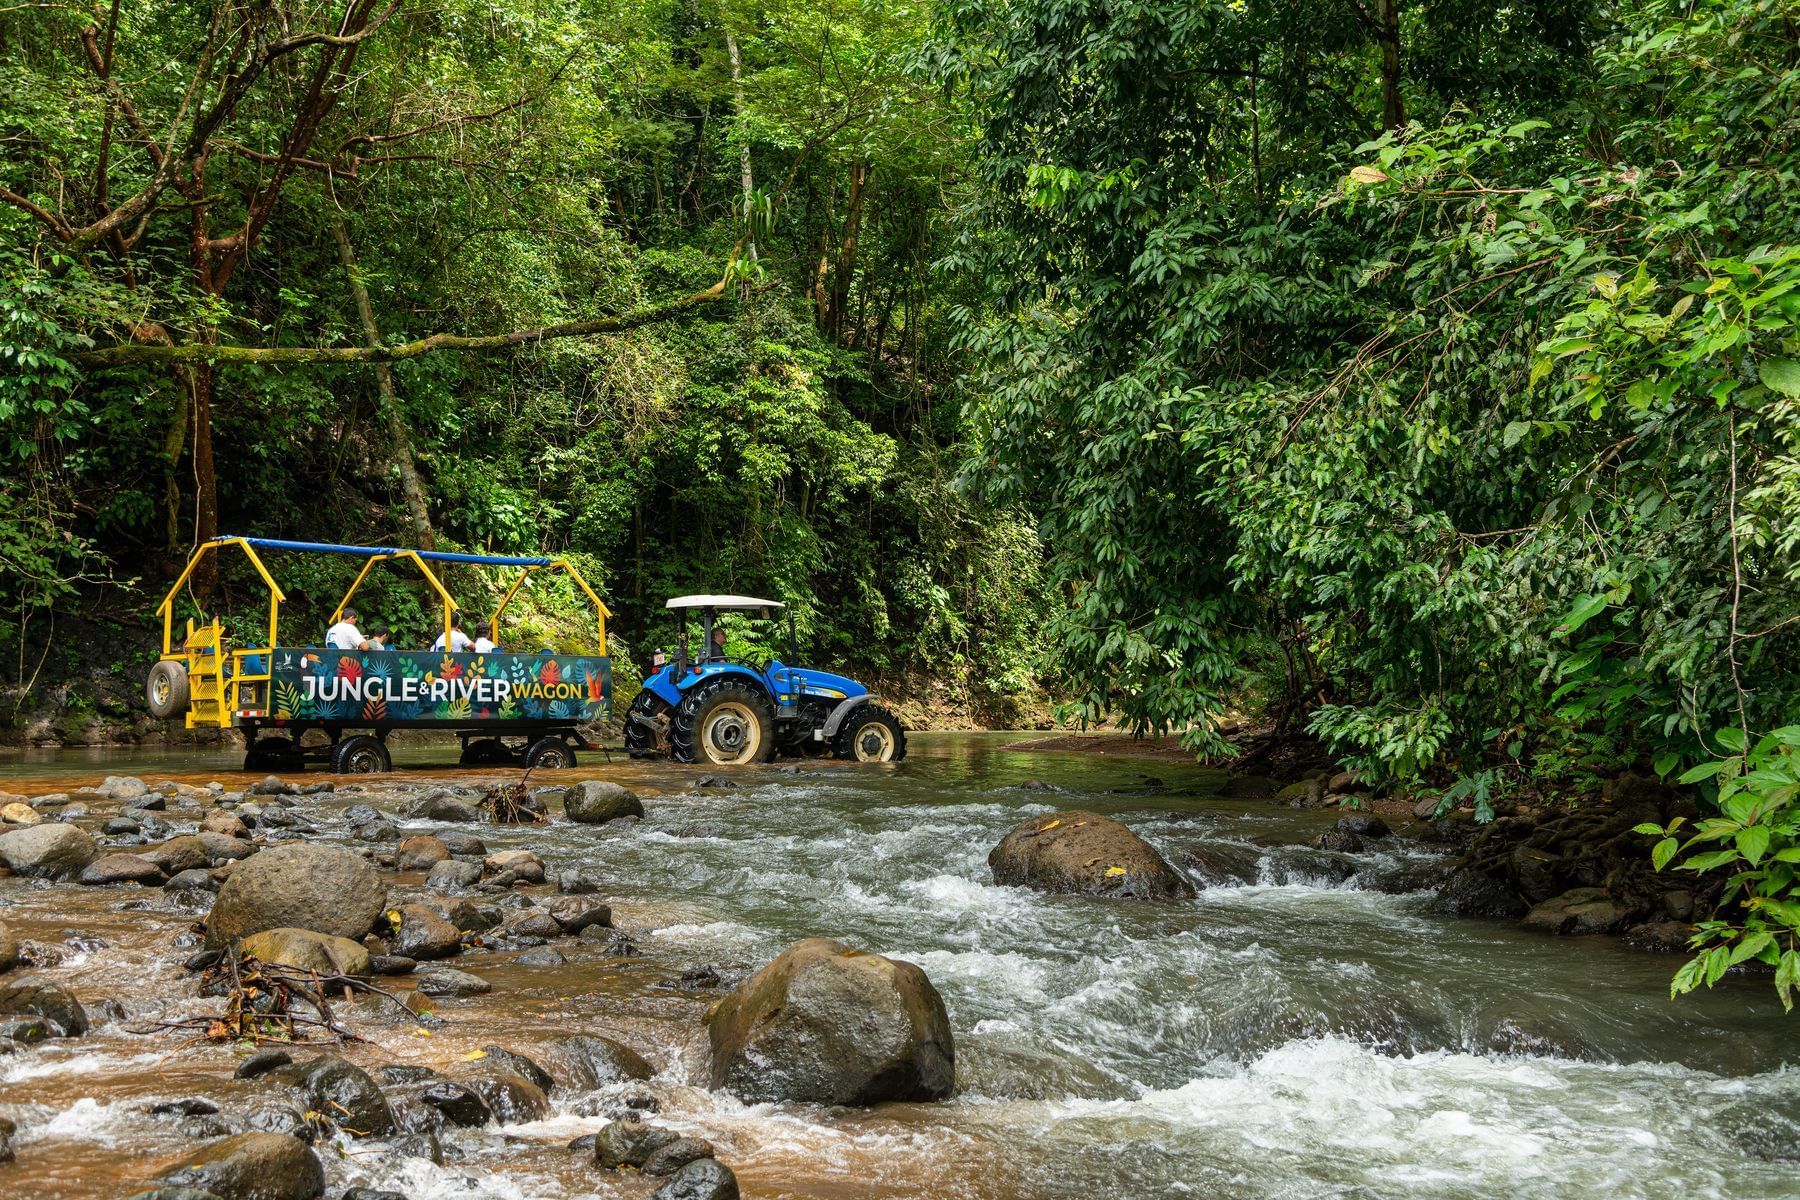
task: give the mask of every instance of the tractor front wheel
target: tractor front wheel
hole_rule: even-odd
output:
[[[841,725],[834,741],[834,748],[839,758],[867,762],[896,762],[904,758],[906,751],[905,732],[898,719],[889,709],[877,704],[864,704],[853,710]]]
[[[658,718],[665,718],[672,706],[647,687],[640,691],[629,708],[624,722],[623,739],[626,752],[633,758],[653,757],[659,752],[658,739]]]
[[[676,760],[686,763],[704,763],[719,766],[746,765],[769,761],[775,750],[773,709],[765,695],[751,687],[729,682],[707,687],[689,695],[677,709],[671,727],[671,747]]]

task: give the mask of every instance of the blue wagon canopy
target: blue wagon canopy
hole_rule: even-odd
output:
[[[339,554],[365,558],[397,556],[416,553],[418,557],[433,561],[482,565],[547,567],[556,563],[555,559],[539,556],[504,556],[430,550],[413,551],[402,547],[374,547],[250,537],[239,538],[227,535],[212,539],[217,543],[241,542],[260,549]]]

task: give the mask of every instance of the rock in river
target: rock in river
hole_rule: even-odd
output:
[[[0,986],[0,1017],[37,1017],[57,1036],[78,1037],[88,1032],[89,1022],[83,1006],[64,988],[45,979],[28,976]]]
[[[85,886],[131,883],[159,887],[166,881],[162,869],[145,857],[133,854],[118,853],[105,855],[94,860],[81,871],[78,881]]]
[[[808,939],[795,944],[721,1000],[707,1015],[711,1052],[711,1087],[730,1090],[747,1101],[793,1101],[862,1106],[886,1100],[930,1100],[948,1097],[954,1084],[954,1043],[943,1001],[922,970],[913,964],[855,950],[828,939]]]
[[[652,1194],[651,1200],[739,1200],[740,1192],[735,1176],[731,1169],[713,1158],[702,1158],[686,1164]]]
[[[571,821],[588,824],[601,824],[627,816],[643,817],[646,813],[643,806],[636,794],[618,784],[599,780],[590,780],[569,787],[563,791],[564,812]]]
[[[371,955],[362,944],[348,939],[295,928],[278,928],[259,932],[243,939],[240,949],[264,962],[280,964],[325,975],[363,976],[371,973]]]
[[[194,1194],[211,1194],[222,1200],[314,1200],[324,1194],[323,1169],[311,1149],[299,1140],[286,1134],[249,1132],[215,1141],[157,1177],[157,1182],[165,1188],[194,1188]]]
[[[437,998],[455,998],[483,994],[492,991],[492,985],[486,980],[474,974],[448,968],[436,967],[422,973],[418,977],[417,990],[427,996]]]
[[[1150,899],[1182,898],[1194,895],[1192,886],[1146,842],[1118,821],[1095,813],[1078,810],[1031,818],[1014,828],[989,855],[988,862],[997,884],[1030,886],[1041,891]]]
[[[654,1068],[644,1058],[622,1043],[603,1036],[571,1033],[546,1043],[540,1055],[553,1077],[571,1091],[584,1092],[626,1080],[648,1080],[654,1073]]]
[[[265,1076],[269,1081],[294,1090],[302,1100],[306,1111],[319,1112],[337,1123],[341,1128],[358,1136],[384,1136],[393,1130],[393,1122],[385,1096],[371,1077],[357,1066],[335,1055],[322,1055],[306,1061],[278,1068]]]
[[[339,847],[298,843],[279,846],[251,857],[235,870],[222,888],[207,921],[206,947],[217,950],[248,934],[276,928],[299,928],[357,940],[368,934],[385,907],[386,888],[376,870],[358,855]]]
[[[442,839],[429,835],[419,835],[402,840],[395,850],[396,867],[401,870],[428,870],[437,863],[449,859],[452,853]]]
[[[0,835],[0,861],[18,875],[66,881],[75,879],[99,854],[99,847],[88,833],[72,825],[57,823],[46,823],[33,826],[14,828]]]
[[[389,953],[420,961],[440,959],[457,955],[461,950],[461,931],[447,919],[424,904],[412,903],[388,910],[388,917],[395,930],[387,939]]]
[[[1525,928],[1553,934],[1569,936],[1615,932],[1639,914],[1629,903],[1609,897],[1602,889],[1589,887],[1574,889],[1535,905],[1521,920]]]

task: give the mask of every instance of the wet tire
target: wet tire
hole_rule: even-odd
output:
[[[855,709],[845,718],[834,740],[834,748],[839,758],[867,762],[897,762],[904,758],[906,751],[905,732],[898,719],[889,709],[877,704],[864,704]]]
[[[331,767],[335,774],[364,774],[385,773],[392,769],[391,757],[384,744],[378,739],[369,735],[356,735],[339,742],[333,749],[331,756]]]
[[[623,728],[623,738],[626,751],[632,759],[653,757],[660,753],[655,726],[651,723],[658,717],[669,713],[672,707],[653,691],[646,688],[640,691],[628,710]]]
[[[485,738],[483,739],[472,739],[465,744],[459,759],[459,765],[466,766],[495,765],[513,763],[516,757],[499,738]]]
[[[272,771],[304,769],[304,759],[295,743],[287,737],[275,736],[258,738],[246,750],[244,765],[246,771]]]
[[[540,768],[548,770],[572,768],[577,765],[574,749],[560,737],[548,736],[539,739],[526,748],[523,758],[524,767],[533,769]]]
[[[675,711],[670,733],[672,756],[679,762],[718,766],[737,766],[770,761],[775,752],[774,710],[766,695],[759,689],[728,680],[700,688],[689,694]]]
[[[145,691],[147,708],[156,718],[168,718],[180,715],[189,707],[190,695],[188,676],[182,663],[171,660],[163,660],[155,664],[148,674]]]

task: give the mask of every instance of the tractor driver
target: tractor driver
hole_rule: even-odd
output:
[[[710,658],[714,660],[722,660],[726,658],[725,648],[727,639],[727,635],[722,627],[715,625],[712,632],[709,644]]]

